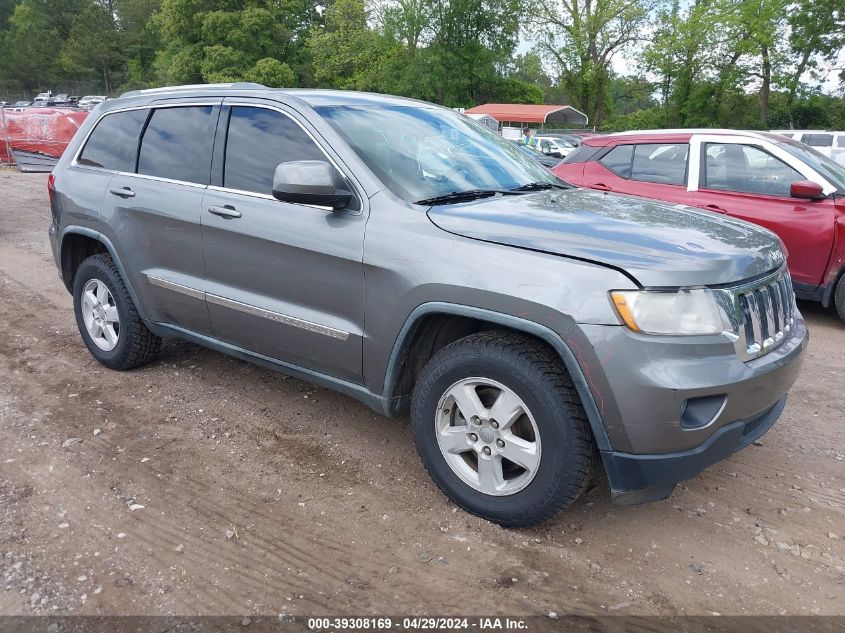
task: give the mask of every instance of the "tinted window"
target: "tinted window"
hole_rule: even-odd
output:
[[[686,180],[687,157],[689,148],[688,144],[641,144],[635,146],[634,155],[631,170],[631,179],[636,180],[662,184],[683,185]]]
[[[193,183],[207,184],[209,176],[213,135],[212,106],[191,106],[186,107],[162,108],[155,110],[142,139],[138,165],[138,173]]]
[[[738,144],[706,144],[706,161],[704,176],[706,188],[713,189],[781,196],[789,196],[790,186],[793,182],[805,179],[802,175],[777,158],[760,148],[754,146]]]
[[[833,135],[829,134],[804,134],[802,141],[807,144],[814,147],[831,147],[833,142]]]
[[[619,145],[614,148],[598,161],[622,178],[630,178],[631,172],[631,165],[634,145]]]
[[[140,131],[149,112],[145,109],[113,113],[107,115],[99,122],[88,140],[78,160],[79,164],[119,171],[134,171],[134,165]]]
[[[283,162],[299,160],[326,160],[326,157],[306,133],[289,117],[277,111],[262,108],[244,107],[233,107],[231,111],[226,148],[224,175],[224,187],[272,195],[273,178],[277,165]]]
[[[567,164],[576,163],[582,163],[586,162],[602,148],[585,145],[581,145],[562,160]]]

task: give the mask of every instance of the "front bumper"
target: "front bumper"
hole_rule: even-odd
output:
[[[637,455],[611,451],[602,451],[602,457],[610,484],[613,502],[623,505],[631,505],[664,499],[670,496],[677,482],[693,478],[709,466],[748,446],[768,431],[778,421],[787,401],[785,395],[771,407],[752,418],[724,425],[700,446],[690,450],[667,454]]]
[[[783,410],[787,393],[798,377],[808,339],[804,320],[796,309],[794,326],[787,340],[764,356],[745,363],[738,358],[731,342],[720,337],[656,337],[634,334],[624,327],[580,325],[566,333],[567,342],[574,351],[591,390],[606,433],[606,441],[598,442],[614,499],[620,503],[637,503],[665,498],[670,494],[676,483],[697,476],[702,470],[750,444],[774,425]]]

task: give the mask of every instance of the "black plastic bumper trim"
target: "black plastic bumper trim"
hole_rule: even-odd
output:
[[[779,418],[787,402],[785,396],[770,407],[753,417],[724,425],[702,444],[690,450],[663,454],[632,454],[609,451],[601,451],[614,502],[627,505],[663,499],[669,496],[678,482],[694,478],[709,466],[728,457],[735,452],[751,444],[769,430]]]

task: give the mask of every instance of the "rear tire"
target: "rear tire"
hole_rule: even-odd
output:
[[[156,357],[161,347],[161,338],[153,334],[142,321],[117,268],[109,255],[99,254],[85,259],[79,267],[74,278],[73,291],[73,300],[76,319],[81,336],[91,354],[102,364],[111,369],[128,370],[147,363]]]
[[[834,302],[838,315],[842,321],[845,321],[845,274],[840,276],[834,292]]]
[[[430,475],[443,493],[465,510],[506,527],[523,527],[539,523],[571,505],[589,485],[597,460],[597,452],[583,407],[563,364],[552,350],[529,336],[505,331],[488,331],[467,336],[443,348],[428,362],[418,378],[412,398],[411,419],[418,452]]]

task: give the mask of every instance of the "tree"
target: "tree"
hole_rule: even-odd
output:
[[[792,72],[787,74],[784,82],[788,91],[786,109],[791,108],[798,93],[802,77],[808,72],[815,72],[819,67],[820,62],[829,62],[836,58],[845,45],[845,2],[841,0],[798,0],[797,4],[787,17],[789,28],[789,45],[794,64]]]
[[[51,27],[49,17],[35,5],[28,2],[23,2],[17,6],[9,19],[9,29],[3,38],[4,46],[2,63],[4,75],[17,82],[28,92],[34,91],[47,85],[55,76],[57,69],[56,61],[60,47],[61,39],[56,29]]]
[[[264,58],[257,61],[253,67],[246,74],[246,80],[259,83],[269,87],[291,87],[296,85],[296,78],[292,69],[285,63],[273,58]]]
[[[491,99],[494,93],[491,89],[501,76],[499,69],[507,64],[516,46],[522,7],[519,0],[433,0],[432,23],[433,35],[428,49],[433,99],[440,103],[454,107],[461,106],[471,106]]]
[[[325,29],[315,29],[307,42],[312,61],[314,78],[322,85],[348,89],[378,91],[381,84],[381,60],[384,49],[383,41],[380,35],[368,27],[369,15],[362,0],[337,0],[326,12]]]
[[[596,125],[601,125],[611,109],[610,96],[611,73],[610,66],[613,57],[639,40],[653,6],[652,0],[642,0],[636,3],[625,0],[539,0],[530,4],[537,28],[538,48],[552,58],[557,66],[563,82],[570,94],[574,105],[585,112]]]
[[[112,1],[92,2],[79,13],[74,20],[69,34],[60,52],[60,62],[65,71],[72,75],[100,75],[105,93],[112,91],[114,75],[125,68],[125,59],[121,51],[122,38],[116,24],[116,9]]]
[[[305,57],[305,43],[310,29],[322,22],[318,4],[313,0],[252,0],[248,2],[238,2],[234,0],[163,0],[160,10],[154,15],[153,21],[164,45],[158,53],[156,63],[163,79],[177,83],[205,81],[242,80],[252,73],[260,60],[275,59],[291,68],[298,67]]]

